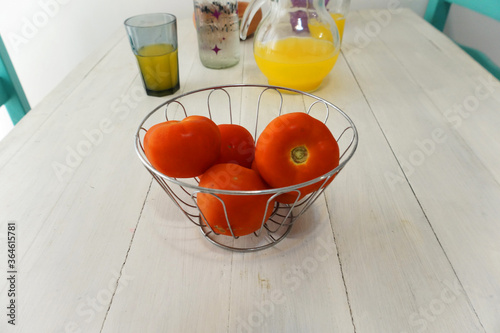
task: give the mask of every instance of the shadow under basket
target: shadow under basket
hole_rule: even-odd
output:
[[[242,252],[257,251],[271,247],[285,239],[300,216],[306,211],[331,183],[331,178],[336,176],[353,156],[358,144],[358,135],[355,125],[345,113],[332,103],[311,94],[287,88],[264,85],[252,85],[237,84],[212,87],[192,91],[173,98],[161,104],[147,115],[140,124],[136,133],[135,147],[140,160],[158,183],[189,220],[198,227],[205,238],[212,243],[225,249]],[[199,186],[199,178],[174,178],[164,175],[152,166],[144,153],[143,144],[144,135],[151,126],[169,120],[179,120],[192,115],[200,115],[208,117],[218,124],[228,123],[242,125],[251,132],[256,142],[260,133],[271,120],[282,114],[292,112],[305,112],[326,124],[339,144],[340,156],[339,167],[313,180],[292,186],[258,191],[237,191],[210,189]],[[269,214],[263,213],[261,228],[250,235],[235,237],[231,227],[231,221],[226,220],[232,236],[218,234],[205,220],[197,205],[197,196],[201,193],[206,193],[217,198],[225,210],[224,199],[231,195],[246,196],[265,195],[269,198],[266,212],[272,211],[269,220],[264,218]],[[291,192],[300,193],[300,188],[315,183],[321,184],[319,189],[290,204],[277,203],[273,200],[281,194]]]

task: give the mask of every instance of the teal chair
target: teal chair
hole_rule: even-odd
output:
[[[30,106],[21,85],[12,63],[6,49],[1,36],[0,37],[0,106],[5,106],[14,125],[30,110]]]
[[[429,0],[424,18],[442,32],[451,6],[451,4],[456,4],[497,20],[500,21],[500,0]],[[500,67],[491,60],[482,52],[473,48],[462,45],[457,43],[460,47],[498,79],[500,80]],[[498,43],[498,36],[492,36],[492,43],[496,39]]]

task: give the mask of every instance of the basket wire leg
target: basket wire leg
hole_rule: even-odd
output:
[[[278,224],[278,227],[272,231],[269,225],[266,229],[271,233],[275,233],[279,231],[282,227],[286,225],[290,227],[293,223],[294,219],[292,212],[296,205],[299,200],[300,194],[300,190],[295,190],[291,192],[297,192],[297,198],[294,203],[290,206],[287,205],[287,210],[288,208],[287,214],[283,217],[281,222],[280,223],[273,221],[276,224]],[[272,196],[276,197],[284,193],[280,192]],[[290,219],[290,223],[286,224],[285,223],[285,222]]]
[[[227,225],[231,235],[234,239],[238,239],[239,237],[240,236],[235,236],[233,229],[230,224],[227,212],[226,206],[224,200],[217,195],[213,193],[204,193],[204,194],[214,196],[222,205],[226,222]],[[196,196],[202,192],[198,191],[195,191],[191,197],[195,203],[197,207],[200,214],[200,217],[204,225],[209,227],[214,234],[219,235],[221,234],[217,232],[216,232],[208,222],[207,218],[205,216],[200,208],[194,195],[196,194]]]
[[[255,230],[254,234],[256,237],[260,237],[261,234],[265,224],[266,224],[267,220],[266,218],[271,202],[273,202],[273,200],[274,196],[272,196],[267,200],[266,207],[266,208],[263,215],[261,224],[260,228],[256,231]]]
[[[325,189],[326,189],[326,184],[331,177],[333,177],[339,173],[335,173],[337,174],[331,175],[332,176],[326,178],[319,189],[312,193],[311,193],[310,197],[306,200],[306,204],[305,205],[298,214],[297,217],[302,215],[317,199],[317,198],[323,194]]]

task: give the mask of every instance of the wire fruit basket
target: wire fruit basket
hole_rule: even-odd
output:
[[[336,177],[352,157],[358,145],[358,134],[354,123],[343,111],[333,104],[312,94],[288,88],[265,85],[234,84],[200,89],[177,96],[161,104],[148,114],[139,125],[135,138],[135,148],[140,160],[177,207],[181,210],[188,220],[198,227],[205,238],[215,245],[233,251],[246,252],[262,250],[275,245],[285,239],[300,216],[306,211],[331,183],[332,177]],[[174,178],[166,176],[154,168],[148,160],[144,152],[143,140],[148,128],[163,121],[179,120],[192,115],[202,115],[210,118],[217,124],[238,124],[244,126],[253,136],[255,143],[264,128],[273,119],[288,112],[305,112],[326,124],[334,136],[339,146],[340,158],[338,167],[315,179],[292,186],[250,191],[218,190],[199,186],[200,178]],[[260,227],[257,231],[245,236],[236,236],[231,225],[236,221],[229,221],[226,209],[227,199],[239,195],[248,198],[255,196],[266,196],[267,202]],[[222,206],[231,235],[224,235],[208,224],[197,203],[199,194],[214,196]],[[287,204],[280,203],[275,200],[279,195],[290,192],[299,194],[298,198],[295,202]],[[300,188],[311,184],[320,184],[318,189],[300,198]]]

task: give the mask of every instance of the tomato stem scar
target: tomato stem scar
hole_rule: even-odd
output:
[[[301,164],[306,162],[308,157],[308,151],[306,147],[304,146],[299,146],[292,149],[291,154],[292,161],[297,164]]]

